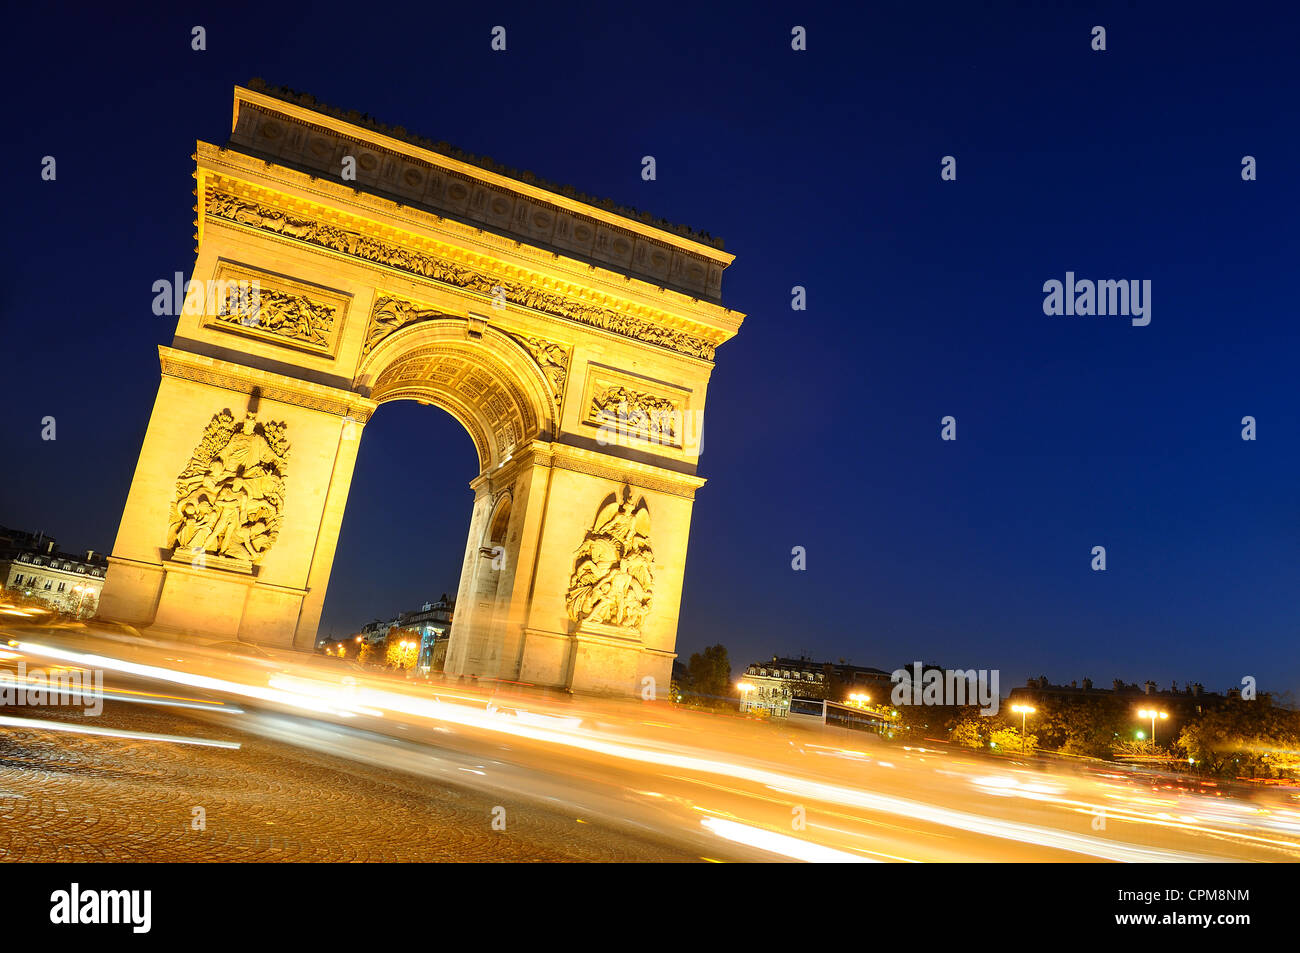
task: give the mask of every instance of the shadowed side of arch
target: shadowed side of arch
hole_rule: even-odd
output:
[[[472,437],[478,453],[481,472],[495,466],[510,456],[516,449],[540,437],[549,440],[556,431],[548,382],[530,354],[504,332],[487,327],[479,337],[469,337],[464,319],[448,318],[422,322],[399,330],[385,337],[365,359],[354,382],[360,391],[379,403],[391,400],[412,399],[439,406],[456,418]]]

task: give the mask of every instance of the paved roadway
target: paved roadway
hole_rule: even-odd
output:
[[[508,686],[419,685],[308,657],[249,658],[191,645],[161,645],[76,629],[51,629],[9,623],[6,664],[104,670],[105,688],[142,703],[106,702],[103,714],[89,718],[68,707],[7,709],[0,716],[50,720],[85,729],[128,729],[147,738],[73,734],[23,722],[0,724],[0,855],[7,859],[273,860],[597,860],[1114,861],[1300,860],[1300,805],[1289,792],[1256,793],[1098,768],[990,758],[941,747],[903,747],[860,733],[770,725],[736,717],[683,711],[665,703],[561,698]],[[179,697],[209,706],[197,710],[158,707]],[[197,746],[175,736],[237,744],[238,749]],[[191,829],[192,808],[206,811],[206,830]],[[494,808],[504,808],[505,831],[493,829]]]
[[[239,732],[222,725],[198,722],[171,709],[107,702],[102,715],[90,720],[78,710],[26,708],[21,716],[163,734],[238,740],[239,750],[6,728],[0,731],[0,861],[589,861],[616,858],[638,861],[695,859],[670,843],[592,823],[521,797],[500,797]],[[505,831],[492,830],[493,808],[504,807]],[[204,830],[194,830],[195,807],[203,808]]]

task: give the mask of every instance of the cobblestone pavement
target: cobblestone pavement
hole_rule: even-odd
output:
[[[86,719],[97,726],[240,742],[243,748],[234,750],[0,727],[0,861],[82,861],[293,861],[297,862],[694,860],[679,848],[520,800],[516,802],[255,737],[166,710],[109,702],[100,717],[85,719],[79,709],[0,709],[7,715],[71,722]],[[492,809],[506,807],[507,830],[492,831]],[[204,809],[206,830],[193,830],[195,807]]]

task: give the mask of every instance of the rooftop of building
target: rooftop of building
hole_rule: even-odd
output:
[[[841,659],[837,662],[819,661],[803,656],[796,658],[783,657],[775,655],[770,659],[751,663],[747,666],[746,671],[754,669],[773,668],[785,670],[823,672],[828,666],[835,674],[862,674],[879,675],[888,677],[890,673],[874,667],[854,665]]]
[[[0,558],[12,559],[37,565],[49,565],[53,563],[67,563],[86,568],[102,570],[107,564],[107,554],[92,550],[75,553],[59,550],[56,539],[41,532],[33,532],[0,526]]]

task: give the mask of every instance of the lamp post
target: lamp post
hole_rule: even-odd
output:
[[[1012,706],[1012,711],[1022,714],[1022,754],[1026,753],[1027,748],[1026,721],[1027,715],[1036,711],[1033,706],[1017,704]]]
[[[73,587],[75,591],[81,594],[78,605],[78,619],[83,615],[85,600],[88,595],[94,591],[92,586],[80,584]]]
[[[740,682],[736,684],[738,689],[742,694],[742,711],[747,710],[749,703],[748,694],[754,690],[754,686],[746,682]]]
[[[1168,718],[1168,713],[1154,709],[1143,709],[1138,712],[1139,717],[1151,719],[1151,739],[1154,747],[1156,739],[1156,722],[1157,718],[1164,720]]]

